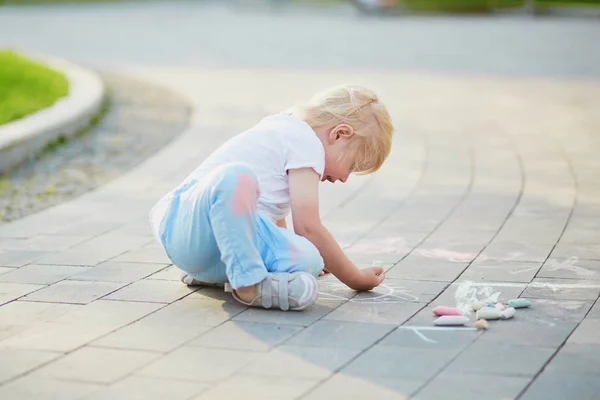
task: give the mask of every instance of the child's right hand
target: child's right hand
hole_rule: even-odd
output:
[[[359,291],[368,291],[381,284],[385,278],[384,269],[381,267],[369,267],[365,268],[359,269],[356,277],[354,281],[351,285],[348,285],[353,289]]]

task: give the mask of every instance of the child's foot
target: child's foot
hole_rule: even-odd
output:
[[[282,310],[303,310],[314,304],[318,295],[318,283],[315,277],[308,273],[302,272],[297,272],[293,273],[270,273],[263,281],[252,287],[232,291],[234,298],[240,302],[250,306],[267,308],[278,308]]]
[[[189,286],[200,286],[211,287],[224,288],[224,284],[214,283],[209,283],[200,281],[194,278],[188,274],[184,272],[182,272],[180,278],[183,283]]]

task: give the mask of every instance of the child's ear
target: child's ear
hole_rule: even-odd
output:
[[[349,138],[354,134],[354,130],[351,125],[345,124],[340,124],[335,127],[332,131],[332,133],[335,133],[335,140],[337,140],[341,138]]]

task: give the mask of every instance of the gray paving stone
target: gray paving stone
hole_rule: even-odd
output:
[[[285,343],[291,345],[318,347],[355,349],[360,350],[367,348],[383,337],[394,329],[395,325],[373,324],[323,320],[316,322]]]
[[[30,301],[55,302],[77,304],[87,304],[116,290],[124,286],[124,283],[100,282],[72,281],[61,281],[29,295],[23,299]]]
[[[136,262],[147,263],[168,264],[172,263],[165,253],[163,249],[153,244],[153,245],[141,247],[141,248],[124,253],[114,258],[113,261],[124,262]]]
[[[97,384],[69,381],[41,378],[34,378],[30,376],[25,376],[0,387],[0,397],[4,400],[35,400],[39,399],[50,400],[74,400],[79,399],[87,394],[100,388]]]
[[[83,271],[88,269],[84,267],[64,266],[57,265],[55,266],[30,264],[19,268],[17,268],[12,272],[0,275],[0,282],[22,283],[37,284],[43,285],[55,283]]]
[[[84,249],[74,248],[43,257],[35,261],[40,264],[59,265],[64,265],[85,266],[92,267],[109,260],[124,252],[121,248],[116,250],[109,248],[98,247],[91,249]]]
[[[409,256],[401,261],[386,273],[386,277],[391,278],[398,278],[450,282],[456,279],[467,266],[467,262],[455,262],[444,260],[430,259],[418,256]]]
[[[574,244],[558,243],[552,252],[551,256],[554,258],[565,258],[567,259],[574,256],[581,259],[594,260],[600,260],[600,246],[597,242],[595,243],[582,243]]]
[[[596,260],[584,260],[576,258],[562,259],[557,259],[551,258],[545,262],[537,276],[539,278],[557,278],[580,279],[584,279],[587,281],[600,280],[600,261]]]
[[[432,377],[455,357],[459,353],[460,349],[432,349],[414,348],[391,346],[384,346],[379,344],[372,347],[362,354],[341,370],[344,374],[362,377],[367,380],[373,377],[387,377],[403,379],[411,379],[424,380]]]
[[[149,280],[161,280],[180,281],[181,270],[174,266],[168,266],[170,267],[164,268],[157,272],[147,278]]]
[[[322,348],[302,346],[282,345],[267,353],[261,355],[243,369],[243,373],[263,375],[273,377],[288,377],[292,376],[298,379],[312,379],[319,380],[325,378],[347,363],[354,357],[359,354],[358,350],[334,348]],[[281,367],[283,364],[285,368]]]
[[[243,368],[257,358],[262,353],[249,352],[224,349],[213,349],[198,347],[184,346],[167,355],[150,365],[135,373],[136,376],[154,377],[164,379],[171,379],[210,383],[216,382],[226,378]]]
[[[82,306],[80,305],[53,303],[48,303],[21,301],[17,300],[4,305],[0,309],[0,326],[4,325],[31,326],[45,322],[49,322],[69,313]]]
[[[559,400],[573,398],[584,400],[594,400],[600,398],[600,380],[598,376],[566,373],[563,371],[551,371],[545,370],[533,383],[528,389],[520,398],[523,400]]]
[[[532,285],[523,292],[522,297],[528,298],[551,299],[593,301],[597,299],[600,294],[600,282],[582,280],[564,279],[537,278],[532,281]]]
[[[0,282],[0,305],[16,299],[20,297],[24,296],[37,290],[44,288],[44,285],[25,284],[17,283],[12,283]]]
[[[1,275],[8,272],[15,270],[15,268],[11,267],[0,267],[0,275]]]
[[[585,318],[581,323],[575,330],[568,340],[568,343],[573,344],[589,344],[591,345],[596,344],[600,344],[600,337],[598,333],[600,328],[600,320],[596,319],[589,319]]]
[[[5,340],[2,344],[11,347],[67,352],[80,347],[144,316],[156,310],[161,305],[156,303],[124,302],[115,302],[99,300],[84,306],[79,306],[72,312],[63,315],[51,321],[35,325],[18,335]]]
[[[425,386],[425,388],[412,398],[416,400],[451,399],[476,400],[484,399],[489,400],[498,400],[515,399],[528,383],[530,378],[497,375],[471,374],[461,374],[449,373],[444,371]]]
[[[105,299],[112,300],[136,301],[169,303],[182,298],[188,295],[199,288],[195,287],[190,287],[180,282],[153,280],[141,280],[114,292],[106,297]]]
[[[416,327],[406,326],[400,326],[379,343],[383,346],[397,346],[402,347],[430,349],[464,349],[479,337],[481,333],[477,331],[436,330],[431,323],[428,329],[420,329]]]
[[[70,235],[72,236],[64,235],[59,236],[49,235],[39,235],[30,238],[10,241],[9,243],[4,244],[0,243],[0,249],[21,250],[27,250],[51,252],[56,251],[65,250],[77,244],[89,239],[91,237],[84,235]]]
[[[195,382],[189,382],[178,380],[171,380],[131,376],[111,385],[92,392],[90,395],[83,397],[83,400],[103,400],[107,399],[116,400],[162,400],[166,399],[175,400],[185,400],[207,389],[207,385]]]
[[[343,304],[322,319],[330,321],[343,321],[361,323],[376,323],[383,324],[400,325],[421,309],[424,305],[423,303],[383,302],[356,302],[350,301]]]
[[[482,281],[487,282],[491,281],[510,282],[520,282],[529,283],[536,275],[541,266],[541,262],[506,261],[490,260],[488,261],[475,261],[468,267],[462,275],[460,279],[471,280],[477,282]]]
[[[465,350],[447,367],[446,371],[453,373],[482,373],[508,375],[519,375],[532,376],[542,369],[545,364],[554,352],[554,348],[548,348],[518,345],[512,343],[508,343],[484,341],[476,341]]]
[[[61,354],[56,352],[49,352],[45,351],[21,349],[5,348],[0,348],[0,384],[5,382],[49,362],[54,359],[58,358]]]
[[[34,372],[31,376],[57,379],[76,380],[97,383],[110,383],[122,378],[156,359],[159,355],[155,353],[147,352],[89,347],[83,347],[50,364],[43,367]]]
[[[238,374],[229,378],[197,396],[192,400],[218,400],[242,398],[248,400],[262,400],[266,399],[289,400],[295,400],[319,382],[315,380],[303,379],[297,379],[290,377],[275,378],[255,375],[248,375]]]
[[[233,318],[234,321],[239,321],[265,323],[292,325],[301,326],[308,326],[327,315],[340,306],[341,302],[337,301],[327,301],[318,299],[316,303],[307,309],[301,312],[297,312],[281,311],[273,309],[249,308]]]
[[[568,343],[562,347],[551,361],[545,369],[549,371],[561,371],[568,374],[572,374],[576,373],[600,376],[600,344],[584,344]]]
[[[511,261],[536,262],[544,262],[552,250],[554,243],[540,244],[531,243],[526,240],[520,241],[500,241],[494,240],[491,244],[486,247],[481,255],[477,257],[477,261],[486,261],[490,260]]]
[[[7,267],[20,267],[35,261],[50,253],[46,251],[30,250],[0,250],[0,266]]]
[[[221,348],[237,350],[265,352],[285,341],[300,331],[302,327],[287,325],[280,325],[235,321],[228,321],[205,333],[189,343],[190,346],[198,346],[212,348]]]
[[[118,262],[110,261],[98,265],[92,268],[85,270],[70,277],[70,280],[81,280],[94,281],[131,283],[144,278],[166,267],[162,264],[136,263]]]
[[[366,398],[373,398],[381,400],[408,400],[410,395],[416,391],[426,381],[423,379],[406,379],[395,377],[371,376],[353,375],[345,373],[337,373],[332,377],[305,396],[305,400],[329,400],[335,398],[341,398],[347,400],[362,400]]]
[[[395,303],[414,302],[425,303],[431,301],[436,297],[448,286],[446,282],[441,282],[400,279],[386,278],[382,284],[369,291],[363,292],[359,292],[351,301],[359,303],[367,303],[371,304],[384,303]]]

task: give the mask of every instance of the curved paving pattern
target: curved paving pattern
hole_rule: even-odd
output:
[[[162,84],[189,97],[196,109],[191,128],[157,155],[118,180],[80,198],[0,228],[0,397],[24,399],[43,394],[63,399],[169,398],[178,399],[269,398],[286,399],[371,398],[390,399],[478,398],[563,399],[576,391],[581,398],[598,398],[600,306],[596,304],[600,291],[600,162],[597,156],[600,84],[593,81],[382,72],[370,75],[363,72],[176,68],[130,68],[131,74]],[[178,182],[219,144],[265,115],[330,84],[348,80],[364,82],[378,88],[391,110],[399,131],[391,157],[379,174],[354,178],[344,185],[323,185],[321,195],[323,220],[357,264],[383,260],[388,271],[384,285],[371,292],[356,294],[329,276],[321,279],[321,295],[316,306],[304,313],[286,313],[244,308],[219,291],[184,287],[149,233],[146,213],[158,196]],[[519,312],[513,320],[492,323],[489,331],[432,329],[432,308],[438,305],[465,305],[472,297],[506,300],[520,296],[532,298],[533,308]]]

